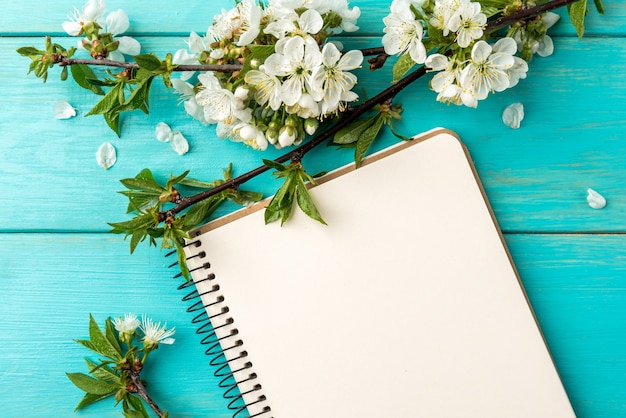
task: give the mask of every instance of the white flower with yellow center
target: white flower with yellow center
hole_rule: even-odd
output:
[[[424,63],[426,58],[426,51],[422,41],[423,34],[424,30],[421,22],[415,19],[411,7],[409,0],[393,0],[390,9],[392,13],[383,19],[385,26],[384,30],[385,34],[382,39],[382,42],[386,53],[390,55],[403,54],[408,53],[414,62],[420,64]]]
[[[254,93],[257,103],[263,106],[268,104],[270,108],[276,111],[280,108],[282,101],[281,95],[282,93],[282,83],[277,77],[264,71],[265,67],[261,66],[259,70],[251,70],[247,72],[244,78],[245,82],[254,88]]]
[[[251,117],[250,113],[250,109],[241,109],[238,105],[238,101],[232,92],[221,87],[219,81],[212,72],[207,72],[197,77],[204,88],[197,93],[195,97],[197,105],[203,106],[204,116],[208,123],[213,123],[222,122],[228,124],[232,124],[240,120],[244,122],[249,122]]]
[[[450,58],[442,54],[432,54],[426,59],[425,66],[431,70],[436,71],[440,71],[433,78],[430,83],[431,89],[438,93],[437,101],[447,103],[451,102],[457,104],[460,102],[460,94],[461,90],[457,83],[458,78],[460,74],[462,64],[458,61]]]
[[[134,332],[140,326],[140,322],[135,314],[129,313],[125,314],[123,319],[120,317],[114,319],[113,322],[114,328],[120,333],[129,333]]]
[[[132,56],[140,54],[141,47],[140,43],[132,37],[126,36],[116,37],[127,31],[130,25],[128,16],[123,10],[119,9],[108,14],[105,20],[104,30],[112,35],[114,40],[118,42],[118,46],[117,50],[109,52],[107,56],[109,59],[121,62],[125,62],[124,54]]]
[[[460,47],[464,48],[468,47],[473,40],[483,37],[483,29],[487,22],[487,18],[485,14],[481,13],[481,4],[476,2],[463,1],[457,10],[448,21],[448,28],[457,34],[456,41]]]
[[[484,41],[479,41],[475,43],[472,49],[470,62],[461,72],[459,78],[460,84],[463,89],[461,96],[463,102],[466,106],[473,107],[477,107],[477,101],[485,99],[490,92],[499,92],[508,88],[510,84],[508,72],[513,66],[515,62],[513,55],[517,50],[516,42],[511,38],[507,37],[499,40],[493,47]]]
[[[322,64],[313,71],[312,76],[314,91],[313,97],[318,101],[325,101],[325,106],[329,109],[336,109],[338,106],[344,92],[350,91],[357,82],[357,77],[348,71],[358,68],[361,64],[363,60],[363,55],[361,51],[355,50],[350,51],[342,55],[334,44],[328,43],[322,48]]]

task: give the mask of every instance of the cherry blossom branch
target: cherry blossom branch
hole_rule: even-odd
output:
[[[114,67],[128,69],[140,69],[139,65],[135,63],[122,62],[106,59],[81,59],[69,58],[59,55],[56,58],[55,63],[57,63],[61,66],[78,65],[89,65]],[[174,71],[205,71],[228,72],[237,71],[242,69],[242,65],[238,64],[226,64],[222,65],[178,65],[171,70]]]
[[[422,66],[372,98],[350,110],[346,116],[326,131],[316,136],[312,140],[297,148],[279,157],[273,161],[281,164],[288,161],[300,161],[305,154],[332,137],[342,129],[379,104],[389,102],[402,90],[427,73],[426,68]],[[159,214],[159,219],[165,219],[178,213],[203,200],[229,189],[236,189],[242,184],[270,170],[269,166],[263,165],[227,181],[213,188],[191,196],[180,198],[176,206]],[[547,11],[561,7],[579,0],[553,0],[541,5],[523,9],[510,15],[496,19],[486,25],[485,31],[494,31],[516,22],[531,19]],[[383,48],[369,48],[361,51],[366,55],[386,55]]]

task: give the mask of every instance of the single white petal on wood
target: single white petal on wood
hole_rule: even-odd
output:
[[[169,142],[172,136],[172,131],[170,127],[165,123],[163,122],[159,122],[156,127],[155,134],[156,132],[156,137],[159,141],[164,142]]]
[[[588,187],[587,191],[588,195],[587,196],[588,205],[594,209],[601,209],[605,207],[606,205],[606,199],[600,194],[594,190]]]
[[[63,100],[58,100],[53,106],[53,115],[55,119],[68,119],[72,117],[76,116],[76,111],[68,102]]]
[[[96,158],[99,165],[105,169],[107,169],[114,165],[116,161],[116,151],[114,147],[109,143],[105,141],[99,148],[96,154]]]
[[[172,134],[171,138],[170,143],[172,147],[179,155],[183,155],[187,153],[189,149],[189,145],[187,139],[179,132],[177,131]]]
[[[514,129],[518,129],[519,128],[524,117],[524,109],[522,103],[513,103],[505,108],[502,115],[502,119],[504,124]]]

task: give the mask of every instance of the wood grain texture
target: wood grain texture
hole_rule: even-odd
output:
[[[176,344],[156,352],[154,368],[146,372],[157,400],[176,417],[230,417],[188,313],[161,251],[141,247],[130,257],[127,242],[106,233],[109,222],[127,219],[119,180],[150,166],[159,178],[189,169],[193,177],[209,180],[220,177],[222,168],[232,161],[238,174],[259,165],[261,158],[275,158],[280,152],[259,153],[234,143],[218,140],[212,127],[204,127],[185,115],[175,96],[159,83],[153,88],[151,115],[136,113],[123,117],[121,140],[96,116],[84,116],[99,99],[69,82],[60,82],[55,71],[45,86],[32,75],[27,76],[28,60],[14,53],[22,45],[43,46],[43,35],[52,34],[55,41],[71,47],[76,40],[63,35],[60,25],[75,6],[82,7],[82,0],[20,2],[0,0],[0,62],[12,64],[0,66],[0,176],[4,202],[0,227],[0,258],[4,268],[0,287],[3,336],[0,346],[0,406],[4,417],[73,416],[72,411],[82,394],[64,377],[65,372],[86,370],[82,358],[90,354],[71,340],[86,337],[88,316],[92,312],[98,321],[127,312],[145,313],[177,327]],[[400,95],[405,111],[398,127],[407,136],[440,126],[456,131],[469,149],[521,277],[579,418],[626,417],[626,195],[624,191],[626,112],[626,1],[605,1],[606,16],[591,11],[587,18],[587,38],[578,41],[565,15],[554,28],[555,55],[533,61],[526,81],[470,109],[436,103],[426,76]],[[231,1],[192,1],[155,7],[154,2],[108,0],[108,12],[122,7],[130,16],[132,34],[140,40],[144,49],[161,55],[185,47],[184,39],[190,31],[204,32],[214,14],[232,5]],[[357,0],[362,13],[360,34],[342,38],[348,48],[380,46],[383,16],[389,11],[386,2]],[[308,155],[304,163],[311,173],[334,168],[351,161],[351,153],[320,148]],[[192,150],[182,158],[154,137],[154,127],[162,120],[188,137]],[[390,68],[374,73],[359,71],[360,85],[369,97],[389,85]],[[522,101],[527,114],[519,131],[503,126],[500,116],[505,105]],[[118,151],[118,163],[106,172],[95,163],[95,152],[102,142],[110,141]],[[52,119],[52,105],[62,98],[78,108],[79,116],[64,121]],[[589,208],[584,197],[589,186],[605,195],[609,204],[602,211]],[[249,185],[270,196],[279,185],[267,174]],[[75,416],[121,416],[108,404],[95,406]],[[397,141],[387,134],[373,147],[378,150]]]

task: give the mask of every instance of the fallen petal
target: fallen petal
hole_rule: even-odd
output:
[[[183,155],[187,153],[189,149],[189,145],[186,139],[181,133],[177,131],[172,134],[171,138],[170,143],[172,147],[179,155]]]
[[[59,100],[53,106],[53,115],[55,119],[68,119],[72,117],[76,116],[76,111],[67,101]]]
[[[114,147],[109,143],[105,141],[99,148],[96,154],[96,158],[99,165],[105,169],[107,169],[114,165],[116,161],[116,151]]]
[[[519,103],[514,103],[506,107],[503,112],[502,117],[504,124],[514,129],[518,129],[524,117],[524,111],[523,104],[518,102]]]
[[[172,130],[171,129],[166,123],[160,122],[159,122],[156,127],[156,131],[155,131],[157,139],[162,142],[169,142],[171,138],[172,134]]]
[[[606,199],[600,194],[594,190],[588,187],[587,192],[588,192],[587,199],[589,206],[593,208],[594,209],[601,209],[605,207],[606,205]]]

